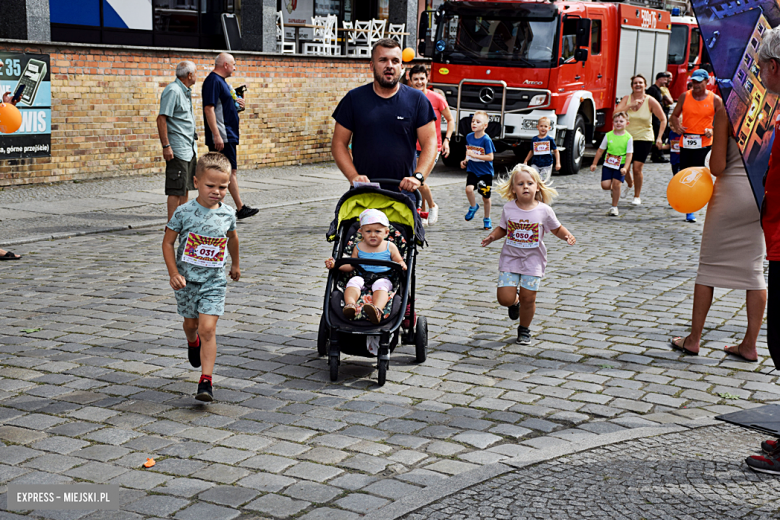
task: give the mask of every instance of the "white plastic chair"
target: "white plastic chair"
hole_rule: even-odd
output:
[[[387,20],[371,19],[371,25],[368,44],[369,49],[372,48],[375,43],[384,37]]]
[[[404,39],[404,35],[399,33],[405,32],[406,23],[400,24],[388,24],[388,37],[398,42],[403,49]]]
[[[348,48],[348,55],[359,56],[370,56],[370,48],[368,43],[369,39],[369,35],[371,28],[371,21],[354,21],[355,37],[354,47],[351,49]]]
[[[304,53],[314,55],[329,55],[338,54],[338,50],[336,40],[336,27],[337,17],[333,14],[326,17],[322,17],[316,16],[312,18],[312,25],[316,26],[313,31],[313,42],[304,44]]]
[[[278,11],[276,14],[276,23],[277,45],[277,52],[284,53],[290,53],[294,54],[296,51],[295,46],[295,42],[285,42],[284,30],[283,15],[282,11]]]

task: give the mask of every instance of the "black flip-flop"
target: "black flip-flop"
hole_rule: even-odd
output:
[[[687,335],[686,337],[675,337],[670,340],[670,344],[673,349],[679,351],[683,352],[684,354],[694,356],[698,356],[698,352],[694,352],[687,350],[684,346],[685,339],[687,339]],[[676,344],[674,340],[681,339],[683,340],[683,344],[681,345]]]
[[[758,362],[758,359],[752,360],[754,359],[748,359],[746,358],[738,352],[738,346],[736,346],[737,350],[737,352],[733,352],[726,350],[729,346],[725,346],[727,347],[724,347],[724,351],[727,355],[731,355],[737,357],[746,362],[754,363]]]
[[[5,255],[0,256],[0,261],[7,260],[16,260],[21,259],[21,255],[17,255],[11,251],[7,251]]]

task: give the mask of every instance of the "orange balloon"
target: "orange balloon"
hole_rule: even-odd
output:
[[[0,133],[4,133],[8,134],[16,132],[20,127],[22,123],[22,117],[20,112],[14,105],[0,102]]]
[[[691,167],[678,172],[669,183],[667,189],[667,198],[672,208],[681,213],[692,213],[701,210],[709,201],[713,192],[713,182],[710,170],[703,167]]]
[[[415,53],[413,49],[410,47],[406,47],[402,52],[402,58],[404,62],[408,62],[412,61],[415,57]]]

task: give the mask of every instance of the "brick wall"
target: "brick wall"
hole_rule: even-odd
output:
[[[156,125],[160,94],[165,86],[175,79],[175,66],[184,59],[197,63],[199,80],[192,91],[200,137],[201,153],[205,151],[202,123],[200,82],[212,68],[216,53],[162,49],[131,49],[118,47],[73,45],[24,45],[0,43],[0,49],[7,52],[50,53],[52,94],[52,157],[0,161],[0,187],[4,186],[162,172],[163,165]],[[317,162],[330,160],[330,139],[334,123],[330,115],[342,96],[350,89],[371,80],[367,59],[302,57],[236,52],[238,71],[229,81],[234,86],[247,83],[247,110],[242,114],[238,169]]]

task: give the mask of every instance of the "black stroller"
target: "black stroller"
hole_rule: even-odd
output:
[[[325,294],[323,313],[320,323],[317,344],[319,356],[328,355],[331,381],[337,381],[341,353],[365,357],[377,357],[378,385],[384,386],[390,359],[389,354],[395,350],[400,335],[402,344],[415,344],[417,362],[425,362],[427,355],[428,332],[426,317],[415,317],[415,264],[418,246],[424,245],[424,230],[414,202],[404,194],[374,187],[364,186],[349,190],[336,205],[336,215],[327,234],[328,241],[335,242],[332,255],[336,262],[328,277]],[[396,292],[390,294],[389,302],[382,311],[383,317],[379,324],[373,324],[362,314],[362,304],[371,298],[370,288],[362,290],[358,305],[358,312],[354,320],[347,320],[343,314],[343,290],[348,280],[359,271],[343,272],[337,268],[343,265],[380,265],[391,267],[390,279]],[[367,208],[379,209],[385,213],[390,223],[388,240],[392,240],[407,263],[407,271],[403,270],[400,264],[390,261],[351,258],[353,249],[359,241],[359,215]],[[376,179],[384,184],[399,184],[396,180]],[[375,347],[378,338],[378,347],[376,356],[369,349],[370,342]]]

